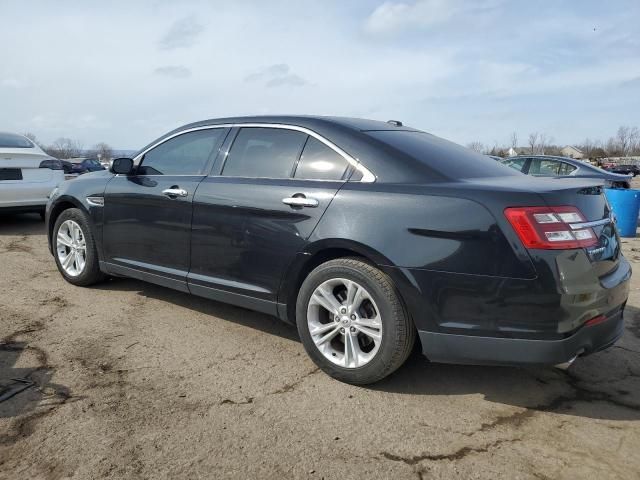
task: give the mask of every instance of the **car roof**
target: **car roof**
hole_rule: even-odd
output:
[[[198,121],[179,127],[175,131],[209,125],[226,124],[261,123],[284,124],[310,128],[333,125],[363,132],[367,131],[386,130],[417,130],[410,127],[395,124],[384,121],[349,117],[311,115],[260,115],[258,116],[245,116],[216,118]]]
[[[366,168],[374,167],[377,171],[377,177],[386,171],[388,179],[395,179],[413,178],[421,173],[411,167],[403,172],[390,172],[389,165],[394,162],[403,163],[398,152],[392,152],[381,147],[379,142],[369,136],[367,132],[378,131],[408,131],[421,132],[416,129],[396,123],[357,118],[307,115],[263,115],[261,116],[247,116],[216,118],[198,121],[181,126],[169,132],[154,140],[136,152],[134,158],[147,149],[171,136],[193,129],[201,127],[220,125],[265,124],[281,124],[305,128],[314,132],[323,137],[328,139],[355,159],[366,158],[369,163]]]

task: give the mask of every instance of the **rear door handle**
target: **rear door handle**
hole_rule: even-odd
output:
[[[174,187],[163,190],[162,193],[166,196],[171,198],[182,197],[186,197],[189,193],[185,190],[180,188]]]
[[[297,196],[289,197],[282,199],[282,202],[293,207],[309,207],[313,208],[318,206],[319,204],[318,200],[313,198],[308,198],[300,194],[296,194]]]

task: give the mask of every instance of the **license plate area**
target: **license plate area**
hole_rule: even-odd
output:
[[[0,180],[23,180],[22,170],[18,168],[0,168]]]

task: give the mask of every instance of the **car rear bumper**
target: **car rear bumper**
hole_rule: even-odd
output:
[[[448,274],[415,270],[408,270],[410,282],[402,283],[403,277],[397,275],[398,270],[389,269],[389,274],[394,276],[418,331],[424,355],[432,361],[445,363],[522,365],[526,364],[553,365],[567,362],[577,355],[585,355],[610,346],[619,338],[623,330],[622,314],[629,294],[631,267],[627,260],[621,255],[616,269],[598,278],[591,269],[585,272],[580,268],[579,255],[572,256],[558,255],[548,270],[554,276],[544,282],[540,277],[532,280]],[[589,320],[603,316],[607,320],[588,327]],[[558,289],[556,277],[565,278]]]
[[[571,336],[561,340],[541,340],[510,338],[487,337],[419,331],[423,352],[431,361],[445,363],[511,365],[554,365],[567,362],[579,355],[586,355],[607,348],[615,343],[623,335],[624,326],[623,311],[625,306],[620,306],[610,313],[606,321],[592,326],[584,326]]]
[[[49,180],[41,182],[17,181],[4,181],[0,182],[0,209],[6,209],[22,207],[44,207],[48,201],[48,197],[52,190],[64,180],[63,172],[53,171]]]

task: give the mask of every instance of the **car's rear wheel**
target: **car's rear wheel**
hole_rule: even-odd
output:
[[[56,220],[53,231],[52,239],[55,261],[60,272],[67,281],[75,285],[86,286],[99,282],[105,278],[104,274],[100,271],[96,246],[90,229],[87,215],[79,209],[73,208],[62,212]]]
[[[415,329],[406,312],[391,279],[377,268],[359,259],[353,258],[341,258],[324,263],[312,271],[303,283],[299,292],[296,309],[296,318],[298,329],[303,345],[312,359],[323,371],[337,379],[351,384],[368,384],[382,379],[402,365],[411,351],[415,340]]]

